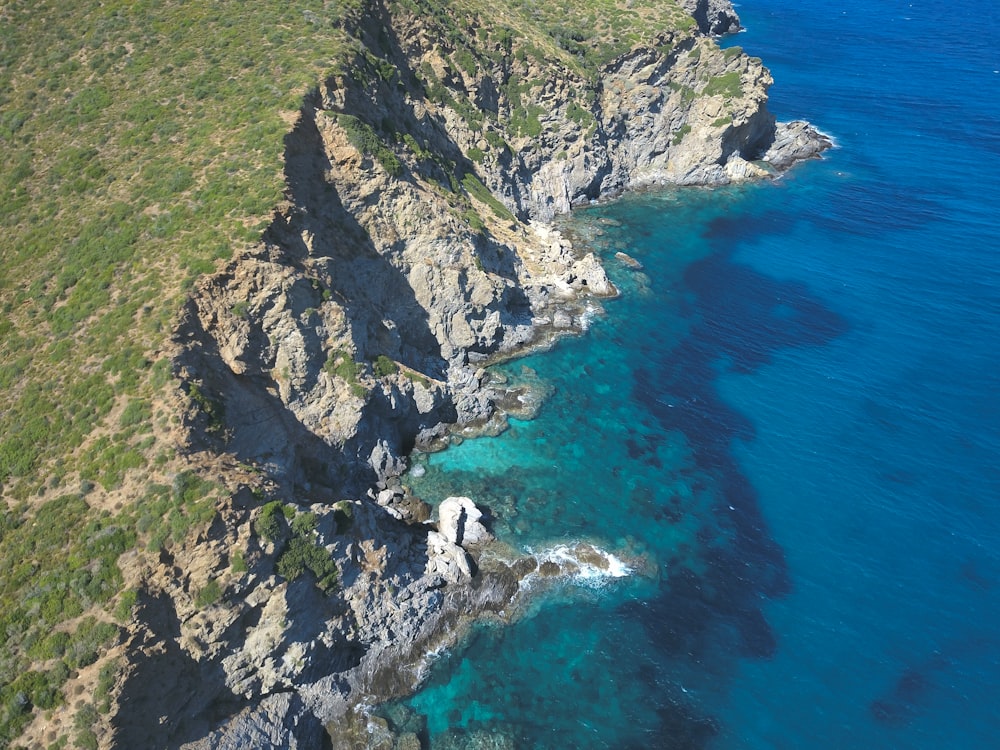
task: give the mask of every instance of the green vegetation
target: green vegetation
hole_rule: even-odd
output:
[[[381,164],[383,168],[393,176],[399,176],[402,172],[403,166],[394,152],[383,141],[372,127],[356,116],[345,114],[338,114],[337,120],[347,133],[348,139],[359,152],[371,155]]]
[[[230,568],[233,573],[239,575],[247,572],[248,568],[243,552],[238,550],[239,551],[234,552],[230,560]]]
[[[359,398],[364,398],[368,390],[359,382],[359,378],[364,372],[364,366],[358,362],[347,352],[341,349],[334,349],[329,354],[323,369],[330,374],[343,380],[348,384],[353,395]]]
[[[85,703],[77,712],[74,718],[74,727],[77,731],[75,739],[75,747],[85,750],[97,750],[98,744],[93,728],[98,718],[98,714],[96,709],[91,703]]]
[[[375,376],[379,378],[386,377],[394,374],[399,371],[399,367],[397,363],[386,355],[378,355],[373,364],[373,371]]]
[[[131,619],[137,600],[137,591],[130,589],[122,592],[120,599],[114,611],[115,618],[120,622],[126,623]]]
[[[589,131],[588,135],[597,127],[597,123],[596,119],[591,111],[579,105],[576,101],[572,101],[567,108],[567,117]]]
[[[497,153],[543,135],[546,112],[530,100],[548,80],[538,70],[556,64],[578,74],[581,88],[566,114],[583,128],[596,127],[586,86],[610,60],[663,30],[693,25],[674,0],[622,4],[614,0],[574,0],[558,5],[512,0],[500,10],[484,0],[390,0],[388,14],[412,13],[428,24],[450,69],[446,85],[429,65],[413,75],[390,62],[387,45],[369,38],[370,50],[350,34],[363,18],[372,20],[366,0],[325,3],[320,0],[88,0],[58,4],[14,0],[4,5],[0,36],[0,189],[0,394],[0,496],[5,504],[0,519],[0,633],[0,746],[11,744],[37,713],[66,705],[63,687],[72,671],[94,663],[117,637],[117,624],[133,618],[139,592],[125,588],[119,557],[138,548],[139,558],[180,544],[213,521],[223,489],[177,461],[172,437],[177,387],[167,343],[189,291],[201,275],[215,271],[240,250],[257,241],[286,195],[282,161],[287,135],[306,94],[339,75],[370,87],[403,87],[451,109]],[[337,120],[354,146],[391,175],[404,175],[408,151],[441,182],[455,211],[476,231],[486,231],[490,212],[504,222],[515,218],[456,154],[446,159],[389,118],[377,123],[343,113]],[[254,524],[259,534],[282,547],[276,565],[287,578],[311,571],[324,591],[334,586],[337,571],[315,540],[314,519],[279,502],[263,506]],[[75,703],[76,725],[55,744],[95,747],[94,722],[107,710],[116,664],[103,665],[93,703]],[[371,380],[400,370],[388,356],[364,364],[338,348],[323,367],[362,399]],[[223,398],[205,381],[185,385],[189,408],[201,413],[198,424],[221,442],[227,438]],[[452,77],[476,78],[500,72],[498,105],[485,112]],[[206,608],[224,596],[223,579],[212,578],[194,596]],[[353,506],[344,502],[336,511],[338,534],[351,528]],[[232,574],[246,573],[247,560],[236,550],[229,559]],[[486,162],[485,148],[471,147],[466,155],[474,165]],[[238,300],[229,311],[236,317],[250,316],[248,303]],[[407,379],[430,388],[427,377],[403,367]],[[728,92],[734,84],[714,79],[706,85]]]
[[[102,649],[117,636],[118,627],[104,614],[122,587],[122,577],[117,562],[119,555],[135,546],[136,537],[126,518],[95,511],[79,495],[64,495],[44,503],[32,516],[23,506],[3,515],[0,524],[0,562],[6,574],[0,579],[0,627],[7,637],[0,657],[0,744],[7,745],[31,718],[31,708],[48,709],[62,702],[61,686],[72,671],[93,663]]]
[[[499,218],[506,221],[514,221],[515,217],[483,184],[476,175],[470,172],[465,174],[462,179],[462,185],[467,193],[472,197],[490,207],[494,214]]]
[[[692,128],[690,124],[684,123],[676,132],[672,140],[672,145],[679,145],[683,140],[686,135],[691,132]]]
[[[678,83],[674,81],[670,81],[668,84],[671,90],[680,92],[681,96],[681,103],[686,105],[693,101],[696,95],[695,89]]]
[[[222,589],[217,579],[211,577],[204,587],[199,590],[195,598],[195,604],[200,610],[214,604],[220,600],[222,596]]]
[[[257,518],[254,523],[255,530],[260,537],[272,543],[278,541],[281,530],[281,524],[283,504],[278,500],[270,502],[263,506]]]
[[[321,547],[308,537],[300,536],[293,536],[289,541],[287,546],[276,561],[276,573],[290,580],[298,579],[307,569],[313,573],[317,587],[325,593],[329,593],[337,583],[338,577],[337,567],[330,553]]]
[[[615,59],[637,44],[651,40],[657,30],[670,29],[692,30],[695,22],[675,2],[651,3],[620,3],[613,0],[570,0],[566,3],[554,4],[535,3],[531,0],[513,0],[508,5],[510,13],[514,15],[520,38],[530,40],[542,53],[557,54],[589,77],[594,75],[598,69]]]
[[[474,232],[481,233],[486,232],[486,224],[477,210],[473,207],[469,207],[462,212],[461,216],[463,220]]]
[[[732,71],[722,75],[713,77],[709,80],[702,92],[705,96],[721,95],[727,98],[734,98],[742,96],[742,88],[739,71]]]
[[[484,130],[483,136],[489,145],[494,148],[510,151],[510,147],[504,139],[502,135],[495,131],[491,130]]]
[[[276,545],[278,552],[275,562],[275,573],[290,580],[297,579],[308,570],[314,575],[316,585],[325,593],[329,593],[337,583],[338,571],[331,555],[318,542],[316,531],[318,517],[310,511],[298,511],[295,507],[276,500],[264,505],[255,522],[255,529],[260,536]],[[335,510],[339,530],[341,521]]]
[[[341,534],[345,533],[351,526],[353,522],[353,505],[348,501],[339,501],[334,504],[334,516],[337,526],[336,533]]]
[[[60,477],[72,474],[92,433],[108,428],[116,451],[136,450],[137,440],[117,437],[118,426],[107,421],[116,404],[156,393],[146,355],[164,340],[189,282],[258,236],[283,196],[282,157],[289,113],[298,110],[303,95],[358,47],[335,22],[360,9],[341,6],[325,11],[320,3],[267,0],[249,6],[232,0],[86,1],[44,8],[28,2],[7,3],[0,38],[0,147],[7,156],[0,164],[0,220],[5,232],[0,254],[0,380],[5,406],[0,412],[0,480],[5,498],[26,499],[36,494],[56,461]],[[116,474],[137,468],[132,456]]]
[[[406,368],[403,373],[411,382],[418,384],[426,388],[431,388],[431,381],[425,376],[420,373]]]
[[[216,502],[223,491],[220,487],[190,471],[183,471],[175,476],[171,486],[151,482],[126,517],[131,518],[137,534],[146,539],[148,549],[156,551],[165,546],[168,542],[181,543],[192,529],[206,527],[216,516]]]
[[[116,675],[121,666],[119,660],[113,660],[105,664],[100,670],[97,685],[94,694],[96,708],[99,713],[104,714],[108,713],[111,707],[110,696],[111,691],[114,685]]]

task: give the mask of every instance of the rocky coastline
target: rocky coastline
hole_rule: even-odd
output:
[[[393,734],[367,718],[363,708],[409,693],[419,684],[426,654],[453,644],[476,618],[515,618],[526,580],[572,576],[588,565],[612,575],[613,559],[587,543],[556,559],[519,554],[492,541],[488,515],[469,498],[450,498],[434,509],[408,491],[404,481],[410,452],[444,447],[452,433],[503,430],[505,414],[523,406],[523,394],[489,378],[486,365],[585,328],[587,306],[617,294],[596,257],[558,234],[551,221],[580,204],[658,185],[719,185],[772,176],[832,145],[807,122],[777,123],[766,107],[770,74],[758,59],[718,47],[711,37],[740,28],[729,0],[684,0],[695,27],[667,30],[602,67],[596,79],[471,29],[482,50],[474,66],[455,63],[458,51],[429,19],[404,7],[369,3],[352,32],[361,43],[350,67],[308,96],[285,143],[286,196],[260,243],[194,288],[172,342],[185,454],[225,479],[234,490],[210,528],[195,540],[165,551],[143,581],[111,722],[114,747],[419,748],[413,733]],[[336,585],[327,588],[316,552],[335,563]],[[522,129],[504,127],[526,111],[533,119]],[[211,585],[221,592],[212,602],[199,595]]]

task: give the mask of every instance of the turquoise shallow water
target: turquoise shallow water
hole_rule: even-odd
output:
[[[495,511],[500,537],[523,550],[584,539],[647,565],[646,573],[600,583],[569,584],[549,594],[513,627],[478,630],[467,645],[437,663],[427,684],[408,704],[426,717],[431,744],[477,730],[507,733],[521,747],[803,748],[996,748],[1000,732],[1000,352],[1000,232],[995,223],[1000,187],[1000,38],[980,27],[993,11],[983,0],[836,4],[756,0],[738,8],[749,31],[728,41],[764,58],[776,75],[771,107],[780,118],[806,117],[836,137],[839,149],[769,185],[642,195],[576,213],[571,222],[603,255],[623,294],[595,318],[587,335],[502,368],[511,378],[536,377],[555,388],[536,421],[516,422],[500,438],[475,440],[422,459],[428,473],[411,484],[431,500],[466,493]],[[643,261],[641,275],[613,261],[618,248]]]

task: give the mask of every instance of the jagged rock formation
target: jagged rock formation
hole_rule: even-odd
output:
[[[739,31],[741,27],[740,21],[731,3],[727,0],[683,0],[682,5],[687,12],[694,18],[701,33],[708,35],[723,35]]]
[[[506,609],[537,560],[479,566],[475,551],[489,539],[474,503],[466,498],[441,506],[439,526],[425,525],[430,511],[398,484],[410,450],[442,438],[449,425],[486,425],[506,394],[485,377],[484,363],[516,353],[552,332],[578,330],[585,298],[615,294],[597,259],[567,244],[548,224],[575,205],[635,188],[661,184],[720,184],[767,175],[830,145],[806,124],[777,125],[765,106],[771,77],[759,60],[718,47],[708,36],[739,27],[731,5],[714,0],[685,0],[698,29],[667,29],[589,73],[507,36],[469,28],[465,48],[419,12],[371,3],[353,31],[360,44],[350,64],[307,99],[285,146],[287,195],[260,244],[196,287],[175,336],[177,373],[188,396],[186,450],[222,454],[266,479],[269,496],[289,501],[287,520],[262,533],[269,508],[250,490],[238,491],[206,536],[164,557],[148,579],[129,650],[130,661],[113,722],[119,746],[321,747],[323,725],[348,718],[358,701],[383,699],[413,689],[422,653],[454,639],[466,617]],[[327,590],[314,550],[338,568],[339,588]],[[342,747],[364,747],[365,737],[342,730],[333,740]],[[222,584],[219,601],[197,602],[211,581]],[[545,560],[542,575],[566,573],[557,561]],[[245,550],[245,571],[232,564],[233,549]]]
[[[771,77],[759,60],[690,32],[669,29],[603,67],[593,82],[576,72],[513,50],[481,59],[473,74],[452,63],[448,48],[435,40],[425,18],[378,8],[356,33],[368,44],[347,75],[333,78],[305,106],[285,145],[289,203],[276,216],[261,245],[206,282],[194,296],[179,334],[181,375],[220,405],[226,449],[310,490],[316,485],[355,491],[403,469],[401,460],[418,441],[429,439],[442,423],[469,423],[490,417],[490,398],[479,392],[478,363],[522,348],[540,333],[539,321],[582,292],[599,296],[614,292],[592,255],[581,257],[543,225],[578,203],[656,184],[720,184],[767,175],[766,163],[781,169],[830,145],[803,125],[777,126],[765,106]],[[530,113],[536,126],[503,127]],[[475,119],[460,101],[480,106],[486,119]]]

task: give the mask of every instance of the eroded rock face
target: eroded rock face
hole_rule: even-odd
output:
[[[221,457],[265,480],[270,494],[312,513],[315,525],[299,535],[337,565],[338,587],[322,592],[309,572],[289,580],[275,573],[292,533],[267,540],[255,528],[264,499],[243,491],[219,517],[210,536],[168,554],[150,577],[129,646],[130,662],[114,722],[119,746],[312,747],[324,741],[318,728],[350,715],[354,707],[412,691],[424,652],[451,643],[471,616],[505,612],[525,576],[555,577],[612,570],[602,555],[525,559],[480,570],[475,555],[492,537],[472,499],[451,497],[440,506],[438,529],[426,523],[430,510],[398,485],[412,448],[437,444],[450,425],[502,427],[497,405],[529,413],[531,405],[485,376],[483,363],[519,352],[542,336],[581,330],[587,300],[616,294],[596,256],[573,248],[548,222],[573,206],[638,187],[662,184],[719,184],[756,178],[821,152],[830,143],[804,122],[777,125],[765,107],[771,76],[758,60],[718,48],[705,34],[725,33],[739,23],[727,2],[687,0],[702,32],[667,32],[605,66],[595,81],[530,55],[485,56],[474,73],[451,65],[447,40],[429,30],[426,19],[373,6],[357,36],[369,45],[354,61],[363,75],[335,77],[306,102],[284,145],[288,202],[277,210],[263,240],[196,287],[177,331],[175,369],[188,400],[185,423],[190,454]],[[538,113],[538,133],[507,127],[519,107]],[[199,608],[196,594],[210,580],[222,581],[222,600]],[[475,102],[485,116],[476,124],[447,98]],[[431,97],[421,80],[430,71],[450,94]],[[247,570],[238,573],[229,561],[231,549],[245,550]]]
[[[740,21],[731,3],[727,0],[682,0],[682,5],[695,20],[701,33],[716,36],[733,33],[741,29]]]
[[[383,8],[367,17],[357,36],[378,41],[354,62],[365,72],[376,58],[395,73],[332,78],[305,106],[285,142],[289,203],[277,212],[263,242],[198,287],[175,341],[183,348],[176,368],[187,386],[218,407],[214,426],[191,411],[192,447],[223,448],[304,490],[355,493],[400,472],[411,448],[440,434],[443,425],[488,421],[495,399],[475,376],[481,362],[520,350],[540,334],[539,320],[557,321],[559,330],[576,330],[575,316],[559,309],[585,297],[616,293],[595,256],[577,252],[547,224],[572,206],[630,189],[663,184],[713,185],[759,178],[819,152],[830,144],[805,124],[777,125],[765,106],[771,77],[760,61],[691,31],[670,30],[603,67],[596,82],[533,55],[484,56],[475,72],[453,66],[447,42],[434,38],[428,19]],[[707,33],[733,27],[728,2],[697,0],[690,11],[711,21]],[[417,81],[430,76],[456,100],[481,102],[484,120],[470,120],[467,112]],[[537,134],[504,124],[526,110],[539,114]]]

